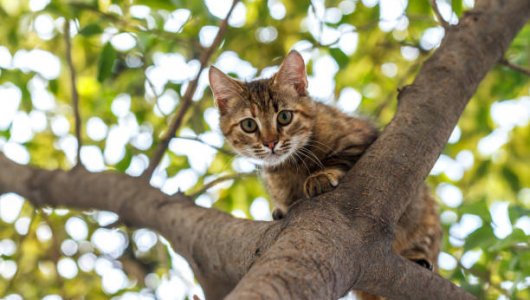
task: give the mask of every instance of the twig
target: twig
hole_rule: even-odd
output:
[[[501,58],[500,64],[501,64],[508,67],[513,70],[517,71],[524,74],[528,76],[530,76],[530,69],[528,69],[512,63],[510,62],[505,58],[503,58],[502,60]]]
[[[310,6],[313,13],[316,19],[318,20],[319,24],[318,40],[317,41],[318,44],[321,45],[323,31],[324,29],[324,21],[319,18],[318,17],[316,8],[313,2],[314,1],[310,1]]]
[[[200,58],[200,67],[194,79],[190,81],[183,97],[179,111],[174,115],[172,117],[170,128],[166,131],[165,135],[161,140],[147,168],[141,176],[149,181],[153,173],[163,156],[168,146],[170,141],[175,135],[182,122],[187,111],[191,105],[193,96],[198,85],[198,81],[202,72],[205,68],[209,60],[222,41],[228,26],[228,21],[235,7],[239,0],[234,0],[230,9],[225,18],[221,23],[217,34],[211,46],[205,49]]]
[[[116,227],[124,225],[126,226],[119,217],[116,221],[110,223],[103,226],[101,226],[101,228],[110,229],[114,229]]]
[[[253,176],[255,175],[254,171],[249,173],[244,173],[232,174],[219,177],[210,182],[206,184],[200,189],[192,194],[188,195],[191,198],[195,198],[200,195],[216,185],[221,183],[225,181],[239,179],[246,177]]]
[[[159,110],[161,114],[165,117],[166,115],[162,110],[159,103],[159,99],[160,95],[157,93],[156,88],[152,81],[150,80],[149,75],[148,77],[146,73],[145,78],[145,79],[147,83],[152,91],[154,96],[155,107]],[[144,75],[145,73],[145,68],[144,70]]]
[[[435,14],[438,21],[441,25],[446,31],[450,28],[451,25],[443,18],[439,10],[436,0],[431,0],[431,3],[434,13]]]
[[[484,281],[490,286],[496,289],[501,293],[509,298],[513,297],[511,296],[509,292],[504,289],[499,285],[491,281],[491,274],[488,270],[484,271],[481,271],[473,269],[472,267],[468,268],[463,265],[460,260],[461,259],[457,259],[457,264],[459,268],[468,272],[472,275],[477,277],[483,280]]]
[[[186,140],[195,141],[203,144],[209,147],[227,155],[233,156],[236,155],[235,153],[231,151],[224,148],[213,145],[206,142],[197,137],[187,137],[180,136],[176,137],[173,138],[177,139],[182,139]]]
[[[70,31],[70,20],[66,19],[64,23],[64,37],[66,49],[66,60],[69,68],[70,74],[71,89],[72,99],[72,104],[74,112],[75,120],[75,134],[78,142],[77,149],[77,161],[76,166],[82,166],[80,155],[82,145],[81,126],[81,118],[79,108],[79,97],[76,84],[76,72],[73,64],[72,57],[72,51]]]

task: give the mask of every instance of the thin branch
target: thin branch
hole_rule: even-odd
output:
[[[512,63],[510,62],[505,58],[503,58],[499,63],[511,69],[521,73],[525,75],[530,76],[530,69],[528,69]]]
[[[157,93],[156,88],[154,84],[151,80],[147,75],[146,73],[145,78],[146,81],[153,93],[154,98],[155,106],[160,112],[163,116],[167,116],[166,115],[162,110],[159,103],[159,99],[160,95]],[[144,70],[144,75],[145,73],[145,68]]]
[[[310,1],[310,6],[313,13],[315,17],[318,21],[319,22],[318,35],[318,40],[317,42],[320,46],[321,44],[323,31],[324,29],[324,21],[319,18],[318,17],[316,8],[313,1]],[[325,6],[325,3],[324,4]]]
[[[209,189],[221,183],[226,181],[239,179],[256,175],[256,173],[252,172],[248,172],[250,173],[245,173],[231,174],[219,177],[213,180],[206,184],[200,189],[197,191],[193,193],[188,195],[189,197],[194,198],[195,198],[204,193]]]
[[[82,142],[81,129],[81,118],[79,108],[79,97],[76,82],[76,73],[72,58],[72,51],[70,31],[70,20],[66,19],[64,23],[64,38],[66,49],[66,60],[69,68],[70,74],[72,104],[74,112],[75,120],[75,134],[78,142],[77,149],[77,158],[76,166],[82,166],[80,154],[81,148],[83,144]]]
[[[225,18],[219,26],[219,29],[215,38],[211,46],[205,49],[200,58],[200,67],[194,79],[190,81],[183,97],[179,111],[173,115],[170,127],[166,132],[164,137],[161,140],[150,162],[148,167],[142,175],[143,178],[150,179],[155,169],[161,160],[168,146],[170,141],[175,135],[181,125],[185,115],[192,103],[192,98],[197,88],[199,79],[209,60],[222,41],[228,26],[228,21],[235,7],[239,0],[234,0],[230,9]]]
[[[237,155],[235,153],[231,151],[224,148],[213,145],[208,143],[197,137],[191,137],[180,136],[176,137],[173,138],[177,139],[182,139],[186,140],[195,141],[203,144],[217,151],[227,155],[233,156]]]
[[[496,289],[501,293],[509,298],[513,296],[506,290],[502,288],[499,284],[492,282],[491,277],[491,272],[488,271],[490,270],[484,270],[484,271],[466,267],[461,263],[461,259],[457,259],[457,264],[460,269],[468,272],[472,275],[477,277],[481,279],[491,287],[492,287]]]
[[[446,31],[450,28],[451,25],[443,18],[440,11],[439,10],[436,0],[431,0],[431,4],[434,12],[438,21],[441,25]]]

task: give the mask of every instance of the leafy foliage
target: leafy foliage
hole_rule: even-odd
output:
[[[72,54],[76,71],[83,127],[82,161],[91,171],[114,170],[136,176],[141,174],[168,124],[171,114],[178,109],[187,85],[197,72],[201,53],[209,46],[231,2],[216,0],[129,1],[107,0],[68,1],[17,1],[1,0],[0,5],[0,111],[0,149],[13,160],[47,168],[71,168],[75,160],[74,121],[62,23],[72,21]],[[270,75],[283,56],[293,47],[302,52],[308,65],[311,91],[320,101],[335,103],[346,111],[370,116],[382,127],[389,122],[395,112],[397,89],[411,83],[421,64],[439,44],[443,31],[436,22],[428,1],[341,1],[247,0],[237,5],[222,44],[210,61],[231,74],[242,79]],[[494,69],[485,79],[465,111],[446,148],[428,180],[439,197],[445,233],[443,251],[439,261],[442,275],[482,298],[530,299],[530,162],[530,80],[522,74],[503,66]],[[0,294],[34,299],[56,294],[62,298],[159,297],[189,298],[201,292],[185,262],[169,248],[164,239],[145,229],[126,228],[109,212],[83,212],[59,208],[34,208],[14,194],[0,196],[0,277]],[[203,192],[203,185],[225,174],[255,172],[254,165],[230,153],[220,136],[211,94],[207,89],[207,78],[203,72],[191,107],[186,113],[183,125],[150,182],[169,194],[180,190],[190,193],[202,192],[196,198],[197,203],[230,212],[237,216],[259,219],[270,218],[264,189],[256,175],[228,180]],[[516,39],[506,55],[509,60],[520,65],[530,65],[530,29],[527,25]],[[443,14],[454,24],[471,1],[437,1]]]

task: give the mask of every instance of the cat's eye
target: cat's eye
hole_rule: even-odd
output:
[[[250,118],[248,118],[243,120],[240,123],[240,125],[243,130],[244,131],[248,133],[252,133],[256,131],[257,130],[257,126],[256,121]]]
[[[277,121],[280,125],[285,126],[289,124],[292,120],[293,115],[292,111],[284,110],[278,113]]]

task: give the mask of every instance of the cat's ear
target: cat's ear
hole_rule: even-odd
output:
[[[305,96],[307,93],[307,78],[304,60],[300,53],[295,50],[291,50],[287,56],[282,63],[279,70],[276,74],[274,79],[274,83],[280,86],[283,85],[288,85],[294,87],[299,96]]]
[[[214,96],[215,102],[220,111],[221,115],[227,112],[229,99],[240,97],[241,93],[243,89],[241,83],[225,74],[214,66],[210,66],[209,73],[209,78],[210,86]]]

